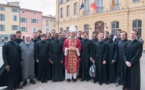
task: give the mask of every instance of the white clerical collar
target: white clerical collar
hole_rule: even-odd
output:
[[[76,37],[72,38],[70,37],[68,38],[72,40],[76,39]]]
[[[25,44],[30,44],[30,41],[28,42],[25,41]]]

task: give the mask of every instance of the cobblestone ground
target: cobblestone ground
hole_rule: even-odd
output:
[[[65,81],[61,82],[53,83],[55,82],[49,81],[47,82],[49,83],[43,83],[36,81],[38,82],[34,85],[30,85],[32,84],[28,83],[27,86],[20,90],[122,90],[122,86],[116,87],[115,88],[115,84],[110,84],[108,85],[104,84],[100,86],[97,82],[95,85],[92,81],[86,82],[82,82],[79,80],[75,83],[71,82],[69,83]],[[141,90],[145,90],[145,84],[144,86],[145,80],[145,54],[143,54],[141,60]],[[1,51],[2,51],[0,46],[0,66],[3,64]],[[1,87],[0,89],[1,90]]]

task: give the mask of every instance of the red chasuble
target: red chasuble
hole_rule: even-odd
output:
[[[65,63],[65,68],[67,71],[67,73],[77,73],[79,68],[79,56],[77,54],[76,49],[78,49],[80,53],[81,47],[81,43],[79,39],[77,38],[73,39],[69,38],[67,38],[64,43],[63,46],[63,50],[65,53],[65,49],[68,48],[69,49],[67,55],[65,57],[65,61],[64,65]]]

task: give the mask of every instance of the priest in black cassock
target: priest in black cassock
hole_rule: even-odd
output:
[[[105,39],[104,37],[104,42],[106,42],[107,43],[109,39],[108,40],[109,32],[110,31],[105,31],[104,33]]]
[[[76,37],[80,40],[84,39],[82,37],[82,31],[78,31],[78,37]]]
[[[51,41],[54,41],[55,40],[54,36],[55,32],[55,30],[52,30],[51,33]]]
[[[117,59],[116,64],[117,62],[116,66],[117,64],[116,69],[116,86],[121,85],[123,85],[125,78],[125,64],[123,59],[123,55],[124,51],[126,48],[126,46],[128,42],[127,37],[127,33],[125,31],[121,31],[120,35],[121,39],[118,43],[117,46],[117,56],[118,54]]]
[[[63,81],[63,77],[64,79],[63,74],[63,57],[62,44],[63,46],[62,42],[61,42],[58,40],[59,36],[57,33],[54,35],[55,41],[51,42],[50,47],[50,62],[52,65],[52,81],[54,82]]]
[[[59,39],[59,41],[63,44],[67,37],[67,33],[66,30],[63,30],[62,33],[62,38]],[[63,65],[63,78],[65,78],[65,67]],[[63,55],[63,61],[65,58],[64,53]],[[64,65],[64,62],[63,63]]]
[[[83,32],[83,39],[81,40],[82,46],[80,58],[81,58],[80,63],[79,76],[81,79],[81,81],[86,81],[84,80],[89,81],[91,79],[89,73],[89,68],[91,65],[90,57],[91,51],[91,42],[88,38],[88,33],[87,32]]]
[[[117,35],[114,39],[114,40],[117,44],[121,39],[120,38],[120,34],[122,30],[121,29],[117,29],[116,32]]]
[[[103,43],[104,35],[105,34],[101,33],[98,35],[98,42],[95,43],[94,48],[93,54],[95,54],[93,56],[95,57],[91,58],[90,58],[93,64],[94,62],[96,66],[96,77],[94,79],[94,83],[96,83],[98,81],[101,86],[103,83],[107,83],[106,67],[107,53],[107,45],[104,41]]]
[[[46,34],[46,42],[47,40],[50,44],[51,40],[51,34],[52,33],[48,32]]]
[[[41,36],[42,32],[43,31],[39,30],[37,32],[38,37],[37,35],[37,39],[38,41],[41,40]]]
[[[59,39],[59,42],[60,40],[63,44],[64,42],[67,37],[67,33],[64,29],[62,32],[62,38]]]
[[[38,40],[38,36],[36,32],[33,33],[33,38],[31,39],[33,43],[36,43]]]
[[[117,58],[117,45],[113,40],[113,35],[112,34],[108,36],[108,40],[107,44],[109,53],[108,52],[107,59],[107,78],[108,84],[111,83],[115,83],[115,64],[114,64]]]
[[[35,32],[34,31],[32,41],[34,44],[34,49],[35,47],[34,51],[34,55],[35,65],[34,66],[35,70],[34,68],[35,72],[35,77],[37,77],[38,73],[38,63],[36,61],[36,44],[38,40],[38,36],[37,38],[38,34]]]
[[[21,39],[22,34],[21,31],[17,31],[16,34],[16,38],[15,42],[19,45],[23,40],[24,39]]]
[[[36,55],[37,63],[39,63],[38,72],[38,74],[37,79],[43,82],[42,83],[46,82],[44,83],[47,83],[48,80],[51,80],[51,71],[49,59],[49,56],[50,52],[49,54],[50,43],[46,41],[46,35],[44,34],[41,35],[41,40],[36,43],[36,51],[37,49],[36,53],[37,51]]]
[[[126,50],[125,50],[126,52],[124,54],[124,59],[126,66],[125,82],[123,86],[123,90],[140,90],[140,83],[141,85],[140,76],[140,59],[142,55],[142,51],[143,47],[141,42],[140,42],[136,39],[138,34],[138,31],[136,30],[132,30],[130,34],[130,36],[131,40],[129,40],[126,46]]]
[[[22,66],[22,62],[23,62],[21,58],[20,51],[18,44],[15,42],[16,36],[15,34],[11,34],[10,37],[11,40],[4,45],[2,49],[2,53],[4,62],[4,65],[1,67],[6,69],[7,70],[3,73],[7,73],[3,75],[5,75],[5,78],[1,77],[0,79],[0,83],[4,83],[1,81],[6,81],[6,84],[8,88],[8,90],[21,89],[22,89],[22,86],[20,86],[20,82]]]

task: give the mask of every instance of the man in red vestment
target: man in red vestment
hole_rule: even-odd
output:
[[[74,25],[69,28],[70,36],[64,41],[63,48],[64,53],[65,57],[65,64],[64,62],[65,66],[65,80],[66,78],[69,83],[73,78],[74,83],[75,82],[76,82],[77,75],[79,68],[79,59],[81,47],[81,43],[79,39],[77,38],[76,37],[76,32],[77,30],[75,26]]]

